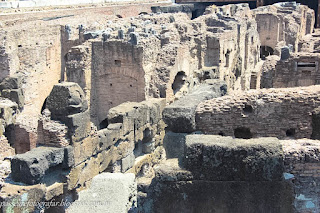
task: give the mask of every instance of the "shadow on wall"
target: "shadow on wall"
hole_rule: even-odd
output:
[[[260,49],[260,58],[264,60],[265,60],[266,57],[274,54],[274,51],[271,47],[267,46],[261,46]]]

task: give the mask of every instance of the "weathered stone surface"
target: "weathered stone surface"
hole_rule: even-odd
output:
[[[205,135],[188,135],[186,138],[186,147],[185,160],[184,164],[186,169],[192,172],[196,179],[226,181],[282,181],[284,168],[283,163],[283,156],[281,144],[279,144],[279,140],[275,138],[264,138],[247,140],[241,139],[235,139],[228,137]]]
[[[88,136],[90,129],[90,114],[88,108],[87,100],[85,99],[85,95],[83,91],[78,84],[71,82],[64,82],[54,86],[47,100],[47,107],[51,113],[51,119],[60,121],[66,125],[69,129],[69,137],[71,138],[72,142],[76,142]]]
[[[11,168],[12,172],[11,175],[13,180],[18,182],[22,182],[28,184],[36,184],[40,182],[44,176],[44,175],[48,173],[50,168],[52,168],[60,166],[60,168],[68,168],[74,165],[72,147],[63,148],[43,147],[38,147],[24,154],[21,154],[14,156],[11,162]]]
[[[118,106],[110,109],[108,114],[108,118],[109,124],[117,123],[121,123],[123,124],[122,128],[124,132],[122,133],[126,134],[131,131],[136,130],[148,123],[153,124],[157,124],[162,117],[161,113],[166,103],[164,99],[152,99],[138,103],[132,102],[128,102],[121,104]]]
[[[163,140],[163,145],[166,151],[166,157],[169,158],[177,158],[181,159],[184,158],[185,141],[186,133],[180,133],[166,132],[165,136]]]
[[[292,204],[293,200],[293,192],[291,186],[286,182],[277,181],[275,182],[255,181],[251,182],[243,181],[216,181],[195,180],[191,181],[165,182],[155,183],[155,188],[158,190],[152,195],[153,199],[153,212],[166,213],[183,212],[187,213],[198,212],[219,212],[223,213],[238,212],[256,213],[257,212],[278,212],[289,213],[293,212],[293,208]]]
[[[121,172],[125,173],[123,172],[125,172],[133,166],[135,162],[135,157],[133,152],[131,153],[127,156],[122,159],[121,160]]]
[[[190,181],[194,180],[193,173],[185,169],[181,168],[179,161],[177,158],[171,158],[173,159],[168,159],[161,163],[162,164],[157,165],[154,167],[155,175],[155,181],[160,182],[165,182],[170,181],[168,182],[183,181]]]
[[[71,82],[65,82],[57,84],[53,87],[53,88],[47,100],[47,108],[50,110],[51,114],[51,118],[54,120],[61,119],[63,120],[66,116],[82,112],[85,112],[88,108],[87,101],[86,101],[84,92],[78,84]]]
[[[290,55],[290,51],[288,46],[284,46],[286,47],[282,47],[281,50],[281,60],[285,60],[289,59]]]
[[[20,87],[19,89],[5,89],[1,90],[1,97],[7,98],[12,101],[17,103],[20,110],[21,109],[22,109],[24,105],[25,100],[23,99],[25,98],[24,95],[23,91]]]
[[[46,187],[46,191],[45,198],[47,200],[51,200],[51,199],[60,195],[63,194],[64,190],[64,184],[62,183],[55,183],[53,184],[48,187]]]
[[[188,133],[196,131],[195,116],[195,111],[197,107],[202,101],[210,99],[219,97],[225,95],[227,92],[227,87],[225,83],[221,81],[217,80],[210,80],[205,84],[201,85],[189,94],[181,98],[165,108],[163,112],[163,119],[167,125],[167,129],[173,132]]]
[[[316,86],[292,88],[267,89],[255,90],[234,93],[220,98],[205,101],[198,105],[196,116],[197,129],[206,134],[210,134],[230,136],[241,138],[270,137],[276,137],[280,139],[291,138],[299,139],[300,138],[310,138],[312,134],[312,112],[320,102],[320,86]]]
[[[74,143],[73,145],[75,165],[77,165],[83,162],[91,157],[91,156],[96,154],[98,150],[99,142],[100,141],[97,136],[90,136],[92,137],[88,137],[83,140],[79,142]]]
[[[68,211],[70,213],[76,212],[79,213],[88,213],[93,211],[98,212],[109,212],[120,213],[134,211],[137,205],[136,201],[137,191],[137,187],[134,174],[105,173],[103,173],[94,177],[90,186],[89,190],[84,190],[79,193],[79,199],[72,204]]]
[[[16,119],[16,115],[18,111],[18,105],[15,103],[7,99],[1,99],[0,102],[0,118],[4,120],[5,124],[5,126],[7,126],[14,123]]]
[[[42,210],[41,200],[42,202],[45,195],[46,189],[44,185],[38,184],[40,185],[26,186],[17,186],[8,184],[8,186],[6,186],[2,189],[1,194],[2,194],[0,201],[4,203],[4,202],[8,203],[2,207],[2,211],[5,212],[31,212],[40,211],[41,208]],[[19,193],[15,192],[15,193],[12,192],[18,189]],[[30,204],[28,205],[21,205],[23,204]],[[6,195],[10,194],[10,196]],[[5,196],[2,195],[6,194]]]

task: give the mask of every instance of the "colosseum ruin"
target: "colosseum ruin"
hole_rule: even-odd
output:
[[[249,0],[240,2],[235,0],[149,0],[56,0],[0,0],[0,208],[2,213],[93,213],[320,213],[320,0],[299,1]]]

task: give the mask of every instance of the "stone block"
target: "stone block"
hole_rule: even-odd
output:
[[[289,59],[290,55],[290,50],[288,46],[284,46],[286,47],[282,47],[281,50],[281,60],[285,60]]]
[[[53,184],[47,187],[46,186],[46,191],[45,198],[47,201],[51,200],[53,198],[63,194],[64,190],[64,184],[62,183],[57,183],[57,182]]]
[[[176,181],[156,182],[149,190],[155,192],[151,195],[153,200],[153,208],[147,212],[159,212],[163,213],[172,212],[219,212],[223,213],[240,212],[252,213],[261,212],[273,212],[290,213],[294,212],[292,202],[293,204],[294,195],[290,183],[283,181],[216,181],[195,180],[191,181]]]
[[[0,89],[1,91],[7,89],[11,90],[12,89],[20,89],[22,86],[22,76],[12,76],[10,77],[6,77],[0,84]]]
[[[96,154],[98,150],[99,140],[98,136],[90,136],[92,137],[88,137],[81,141],[73,144],[74,150],[74,155],[75,165],[78,165],[91,157],[91,156]]]
[[[227,137],[208,135],[188,135],[186,138],[186,143],[185,160],[184,165],[186,169],[192,172],[196,179],[224,181],[279,181],[283,179],[283,174],[284,170],[282,146],[277,138],[263,138],[246,140],[244,139],[235,139],[231,137]]]
[[[117,143],[120,138],[120,132],[118,130],[102,129],[97,132],[99,140],[99,145],[98,150],[100,151],[108,149],[108,148],[116,143]]]
[[[1,99],[0,102],[0,118],[4,120],[5,124],[5,126],[7,126],[11,124],[15,123],[16,117],[16,115],[18,111],[18,105],[15,103],[7,99]]]
[[[39,147],[23,154],[19,154],[13,157],[11,161],[11,176],[14,181],[21,182],[28,184],[35,184],[40,183],[44,176],[48,173],[50,168],[56,167],[60,166],[61,169],[70,167],[74,164],[72,148],[68,147],[64,148],[44,147]]]
[[[105,150],[98,154],[97,159],[98,157],[99,167],[99,172],[104,172],[109,166],[115,162],[117,157],[116,152],[114,147],[112,147],[108,150]]]
[[[59,120],[63,121],[63,119],[70,115],[76,114],[78,113],[87,111],[88,107],[88,104],[83,91],[79,85],[75,83],[71,82],[65,82],[54,85],[54,86],[50,94],[47,99],[46,107],[50,110],[51,114],[51,118],[54,120]]]
[[[85,187],[87,183],[88,182],[94,177],[99,174],[99,162],[97,157],[92,157],[84,162],[72,168],[70,172],[67,177],[67,186],[69,191],[75,189],[81,189]]]
[[[185,147],[186,139],[185,140],[187,134],[183,133],[179,133],[167,132],[166,133],[163,140],[163,145],[166,151],[166,157],[169,158],[176,158],[183,159],[184,157],[184,151]]]
[[[90,117],[90,113],[88,109],[87,111],[80,113],[75,114],[67,116],[67,118],[63,119],[65,124],[67,126],[68,126],[69,133],[72,143],[80,141],[85,138],[89,136],[89,132],[91,131]]]
[[[7,98],[12,101],[17,103],[20,110],[21,109],[22,109],[24,105],[24,94],[22,89],[20,88],[18,89],[5,89],[1,91],[1,97]]]
[[[121,160],[121,172],[125,173],[123,172],[125,172],[133,166],[135,162],[135,156],[133,152],[130,153],[130,154],[122,159]]]
[[[166,107],[163,111],[163,120],[167,125],[167,129],[173,132],[182,133],[190,133],[196,131],[195,115],[195,111],[197,107],[202,101],[219,97],[225,95],[227,91],[227,87],[225,83],[221,81],[217,80],[206,80],[207,83],[201,85],[195,89],[185,96],[176,101],[172,104]]]
[[[135,212],[134,209],[136,209],[137,203],[137,187],[134,174],[108,173],[103,173],[98,175],[93,178],[89,189],[81,191],[79,194],[79,199],[74,202],[68,209],[69,213],[103,212],[107,212],[106,211],[115,213],[130,212]],[[92,202],[92,205],[83,205],[83,203],[89,204],[88,203]]]

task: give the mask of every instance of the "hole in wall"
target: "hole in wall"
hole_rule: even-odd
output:
[[[172,85],[172,89],[174,94],[175,94],[182,88],[186,81],[186,76],[185,72],[181,71],[180,72],[179,71],[175,77],[174,81]]]
[[[289,128],[291,129],[286,130],[286,136],[289,137],[290,137],[294,138],[295,134],[295,129],[293,128]]]
[[[99,129],[102,129],[107,128],[108,124],[108,118],[104,119],[104,120],[100,122],[99,127]]]
[[[114,61],[116,66],[120,67],[121,65],[121,60],[116,60]]]
[[[243,108],[244,114],[249,114],[253,113],[253,107],[250,105],[245,104],[245,107]]]
[[[237,138],[248,139],[252,138],[252,134],[249,128],[243,127],[238,127],[240,128],[236,128],[234,131],[234,137]]]
[[[218,135],[222,136],[226,136],[225,135],[223,132],[219,132]]]

